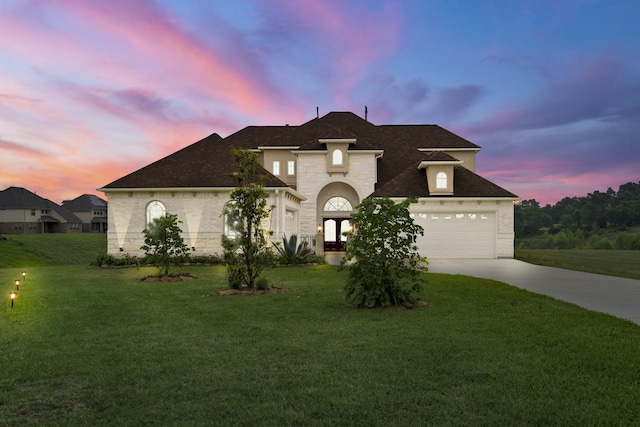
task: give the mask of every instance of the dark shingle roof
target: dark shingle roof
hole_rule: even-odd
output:
[[[49,207],[47,200],[21,187],[9,187],[0,192],[0,209],[48,209]]]
[[[462,166],[456,166],[454,169],[454,194],[449,196],[443,195],[437,195],[437,197],[483,197],[516,198],[517,196],[510,192],[478,175]],[[416,168],[418,166],[406,170],[384,185],[377,188],[370,196],[377,197],[409,197],[413,196],[422,197],[435,197],[429,195],[429,190],[425,170]]]
[[[223,139],[216,133],[105,186],[105,189],[125,188],[235,187],[237,182],[229,176],[235,169],[235,162],[229,152],[231,147],[238,146],[255,149],[270,146],[288,146],[298,150],[326,150],[320,139],[356,139],[356,144],[350,146],[349,150],[381,150],[385,153],[378,161],[378,172],[376,190],[373,195],[429,197],[425,171],[417,168],[421,161],[447,161],[456,160],[454,156],[439,151],[449,149],[478,150],[478,146],[436,125],[375,125],[350,112],[332,112],[322,117],[313,119],[299,126],[249,126]],[[454,195],[461,197],[512,197],[516,196],[463,167],[455,167],[454,182]],[[264,169],[263,173],[268,179],[264,186],[283,187],[287,185]],[[438,151],[421,151],[419,149],[434,149]]]
[[[104,189],[151,188],[200,188],[233,187],[237,186],[237,182],[230,176],[236,170],[236,163],[230,152],[232,146],[217,134],[213,134],[170,155],[106,185]],[[265,178],[263,184],[267,187],[286,187],[286,184],[262,168],[259,174]]]
[[[73,212],[89,212],[95,209],[107,209],[107,202],[95,195],[88,194],[84,194],[72,200],[66,200],[62,202],[62,206],[67,209]]]
[[[437,125],[381,125],[380,128],[394,137],[402,139],[415,148],[428,148],[439,149],[448,148],[479,149],[480,147],[457,135]]]
[[[68,222],[82,222],[77,216],[67,209],[47,199],[41,197],[32,192],[21,187],[10,187],[0,192],[0,209],[30,209],[49,210],[54,211]]]

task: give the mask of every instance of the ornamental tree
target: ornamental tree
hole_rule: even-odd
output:
[[[245,286],[250,289],[255,289],[256,282],[264,268],[272,264],[273,256],[268,247],[268,241],[266,233],[261,227],[261,221],[269,216],[270,209],[267,205],[267,198],[268,194],[260,183],[261,178],[258,174],[260,163],[256,154],[244,148],[233,148],[231,152],[237,164],[237,169],[233,176],[239,185],[230,193],[230,201],[225,207],[223,213],[226,218],[227,226],[230,232],[222,238],[223,256],[227,269],[227,277],[229,284],[232,288],[239,288]]]
[[[408,210],[409,204],[417,202],[417,198],[408,198],[398,204],[388,198],[367,198],[357,208],[357,212],[351,215],[351,220],[354,231],[346,233],[348,237],[345,256],[342,261],[341,268],[349,267],[349,273],[345,289],[347,298],[357,306],[370,308],[380,306],[412,304],[416,302],[425,282],[420,273],[427,271],[427,259],[418,255],[416,241],[418,235],[424,235],[424,229],[415,223]]]
[[[145,253],[149,261],[158,265],[161,274],[168,275],[169,271],[169,267],[172,263],[175,265],[179,264],[184,257],[188,255],[188,248],[185,244],[181,235],[182,231],[178,224],[182,222],[177,220],[177,215],[173,214],[167,214],[153,220],[143,232],[145,236],[144,240],[145,244],[141,248]]]

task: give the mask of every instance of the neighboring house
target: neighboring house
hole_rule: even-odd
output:
[[[0,192],[0,234],[58,233],[70,233],[81,232],[81,220],[70,211],[21,187],[10,187]]]
[[[95,195],[88,194],[84,194],[72,200],[66,200],[62,202],[62,206],[73,213],[82,220],[82,232],[107,233],[107,202]]]
[[[232,146],[246,147],[259,154],[272,212],[263,225],[273,231],[273,239],[278,242],[282,236],[295,233],[314,242],[318,253],[343,251],[346,238],[341,234],[350,228],[349,218],[356,206],[366,197],[377,196],[401,200],[412,195],[420,199],[410,209],[415,221],[425,228],[425,236],[418,239],[419,253],[430,258],[513,258],[514,228],[514,206],[518,196],[475,174],[475,156],[480,147],[436,125],[375,125],[350,112],[333,112],[298,126],[249,126],[225,138],[214,134],[98,189],[107,194],[109,202],[108,253],[140,254],[145,226],[152,218],[168,213],[177,214],[186,244],[196,253],[221,253],[221,236],[230,232],[222,212],[236,183],[231,177],[236,165],[230,153]]]

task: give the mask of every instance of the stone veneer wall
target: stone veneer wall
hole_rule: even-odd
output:
[[[297,190],[308,199],[300,204],[300,229],[303,234],[314,234],[318,223],[318,214],[317,197],[319,193],[326,185],[336,182],[344,183],[352,187],[358,194],[360,201],[374,191],[376,179],[376,162],[375,155],[371,153],[361,153],[349,151],[349,170],[346,174],[340,173],[328,173],[326,166],[326,152],[310,153],[302,153],[298,155],[298,181]],[[333,195],[340,196],[340,194]]]
[[[222,213],[224,206],[229,200],[229,190],[213,191],[154,191],[108,192],[109,206],[107,241],[107,253],[116,256],[143,256],[144,252],[139,249],[145,244],[143,231],[146,226],[146,206],[153,201],[158,201],[164,204],[167,213],[177,214],[185,244],[190,248],[195,248],[194,255],[210,255],[222,253],[221,237],[224,231],[224,219]],[[287,198],[282,189],[277,196],[274,191],[269,191],[267,206],[278,206],[272,210],[271,216],[263,225],[281,233],[284,229],[284,217],[287,208],[297,214],[297,203]],[[281,236],[273,236],[277,240]]]

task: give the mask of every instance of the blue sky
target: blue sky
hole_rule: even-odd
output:
[[[0,187],[23,186],[58,203],[84,193],[98,194],[95,189],[212,133],[226,136],[248,125],[301,124],[314,117],[318,106],[322,115],[332,111],[352,111],[362,116],[367,105],[370,121],[377,124],[426,123],[440,125],[483,147],[476,161],[477,172],[525,199],[535,198],[543,203],[554,203],[564,196],[579,196],[640,179],[640,2],[628,0],[590,1],[382,1],[246,0],[226,1],[111,0],[105,3],[74,0],[4,0],[0,5],[0,159]]]

